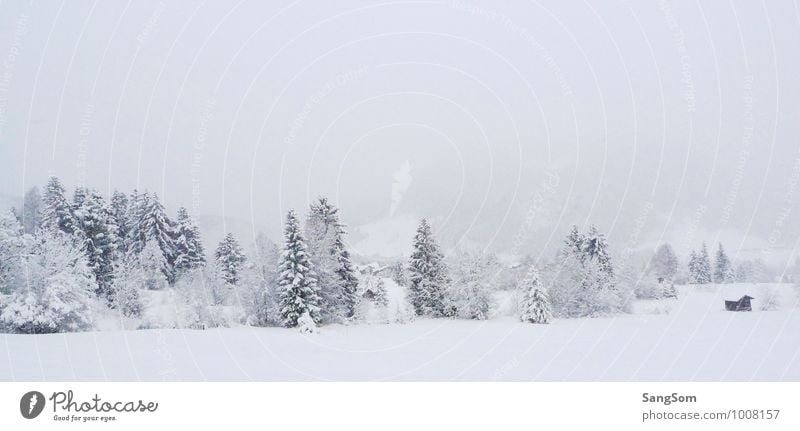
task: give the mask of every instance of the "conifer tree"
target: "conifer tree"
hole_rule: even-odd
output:
[[[322,197],[310,206],[310,210],[306,225],[308,251],[315,273],[322,301],[321,305],[321,316],[323,321],[347,320],[353,317],[356,311],[358,282],[344,239],[346,233],[344,227],[339,218],[338,209]]]
[[[570,230],[564,243],[564,253],[572,254],[578,257],[582,260],[584,256],[584,244],[585,238],[583,234],[579,232],[577,225],[572,225]]]
[[[280,290],[279,307],[284,327],[298,327],[298,322],[302,317],[307,327],[309,319],[315,323],[319,323],[319,292],[306,249],[306,244],[301,232],[297,218],[294,211],[289,211],[284,232],[284,246],[279,269],[280,273],[279,282]]]
[[[112,195],[110,203],[110,210],[117,226],[116,236],[117,240],[117,248],[120,253],[124,255],[127,250],[127,240],[130,229],[129,210],[129,203],[128,198],[125,194],[115,190]]]
[[[125,248],[127,253],[132,254],[137,254],[141,252],[145,246],[147,241],[147,232],[143,224],[148,212],[148,208],[150,204],[150,197],[147,191],[140,193],[135,188],[128,199],[128,212],[127,221],[128,219],[126,242]]]
[[[43,196],[42,223],[43,228],[51,230],[58,230],[71,235],[74,231],[74,219],[71,207],[65,195],[65,189],[61,184],[57,177],[50,177]]]
[[[583,251],[586,257],[596,263],[599,269],[609,276],[613,276],[613,268],[608,250],[608,246],[605,237],[595,226],[591,226],[589,231],[583,240]]]
[[[231,233],[228,233],[218,246],[215,252],[215,263],[222,279],[227,283],[233,285],[237,285],[241,277],[240,273],[245,260],[245,256],[240,245]]]
[[[96,191],[81,190],[78,201],[79,206],[74,209],[77,225],[79,229],[82,248],[87,257],[88,265],[95,275],[98,288],[97,294],[107,299],[111,297],[115,265],[117,258],[117,226],[111,210],[107,207],[101,195]]]
[[[185,272],[192,269],[199,268],[205,265],[205,251],[200,236],[199,229],[189,215],[187,210],[181,206],[178,211],[174,233],[175,256],[174,263],[175,269],[178,274]]]
[[[408,296],[416,314],[425,316],[440,317],[446,315],[445,293],[450,281],[447,272],[447,268],[443,260],[443,255],[434,237],[430,226],[426,220],[422,219],[414,238],[413,251],[410,258],[408,273],[409,277]]]
[[[520,320],[523,322],[543,324],[551,323],[552,317],[551,306],[547,295],[541,284],[538,273],[535,267],[531,267],[522,283],[520,285],[520,291],[521,298],[519,306],[520,314]]]
[[[733,272],[730,260],[725,252],[721,243],[718,246],[715,263],[715,267],[713,277],[715,283],[730,283],[734,281]]]
[[[166,214],[163,206],[160,202],[157,195],[153,195],[148,197],[145,193],[146,198],[143,203],[146,204],[145,211],[137,226],[138,232],[133,236],[137,238],[135,250],[141,245],[139,238],[144,237],[146,243],[153,242],[158,245],[164,258],[164,267],[162,270],[168,281],[173,284],[175,275],[174,266],[175,247],[173,241],[172,224]]]
[[[700,284],[704,284],[711,283],[712,279],[712,272],[710,258],[707,249],[706,244],[702,242],[701,250],[698,256],[698,280]]]

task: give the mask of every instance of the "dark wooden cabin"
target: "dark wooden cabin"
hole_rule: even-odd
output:
[[[726,310],[731,311],[752,311],[751,303],[751,299],[755,299],[747,294],[736,301],[725,301],[725,306]]]

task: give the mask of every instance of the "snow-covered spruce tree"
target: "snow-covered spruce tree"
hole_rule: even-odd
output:
[[[112,288],[115,266],[118,256],[117,247],[118,241],[116,235],[118,228],[112,212],[106,205],[98,191],[82,191],[80,198],[77,202],[80,206],[74,208],[78,237],[85,252],[90,269],[94,272],[98,288],[97,295],[110,300],[112,294]]]
[[[136,239],[134,248],[134,252],[139,252],[142,245],[141,240],[142,234],[146,243],[155,243],[159,248],[163,256],[164,265],[162,270],[165,276],[170,283],[174,283],[175,272],[174,267],[175,247],[173,241],[172,224],[166,214],[163,206],[160,202],[157,195],[149,196],[145,193],[146,208],[142,217],[139,221],[137,228],[133,231],[139,231],[133,235]]]
[[[293,210],[288,212],[284,234],[284,247],[279,268],[280,274],[279,279],[280,293],[279,304],[283,325],[287,327],[296,327],[303,316],[303,322],[307,327],[309,319],[315,323],[319,323],[319,307],[320,299],[315,277],[312,271],[306,249],[305,241],[300,230],[299,223]]]
[[[187,210],[182,207],[178,210],[175,228],[173,232],[175,249],[174,267],[177,274],[183,273],[189,270],[201,267],[205,265],[205,251],[200,236],[199,229],[189,215]]]
[[[321,296],[320,315],[322,322],[346,321],[354,316],[357,302],[358,280],[344,240],[345,232],[344,226],[340,220],[337,208],[328,202],[327,198],[321,197],[315,202],[311,204],[305,230],[307,239],[308,252],[316,277]]]
[[[127,240],[130,229],[129,210],[129,203],[128,198],[125,194],[115,190],[112,195],[110,202],[110,210],[113,217],[116,222],[117,229],[116,233],[117,245],[117,249],[122,255],[126,254],[127,248]]]
[[[22,234],[22,227],[17,219],[11,211],[4,211],[0,213],[0,298],[2,298],[2,294],[9,294],[14,281],[21,271],[20,265],[25,245]]]
[[[413,250],[410,259],[408,271],[409,280],[408,293],[408,298],[416,314],[422,316],[440,317],[448,314],[446,309],[445,296],[450,281],[447,268],[443,260],[444,256],[435,240],[430,226],[426,220],[422,219],[414,237]]]
[[[146,217],[149,205],[150,195],[146,192],[140,193],[135,188],[128,199],[127,230],[127,235],[125,239],[125,247],[126,253],[133,254],[137,254],[142,251],[147,241],[147,233],[144,227],[143,223]]]
[[[447,292],[446,302],[450,305],[455,315],[460,318],[482,320],[488,319],[492,301],[492,291],[493,275],[489,269],[491,265],[489,254],[461,252],[453,259],[452,270],[452,281]]]
[[[408,286],[408,282],[405,265],[401,262],[395,262],[390,269],[391,278],[397,285],[405,287]]]
[[[215,252],[215,264],[221,278],[227,283],[231,285],[237,285],[241,277],[240,272],[246,259],[242,249],[238,242],[231,233],[228,233],[219,244]]]
[[[614,273],[613,268],[608,250],[608,246],[605,237],[595,226],[591,226],[589,231],[585,236],[583,240],[583,251],[586,257],[596,263],[599,269],[604,272],[610,277],[613,277]]]
[[[725,252],[721,243],[719,242],[716,257],[713,277],[713,281],[720,284],[727,283],[732,283],[734,280],[734,276],[731,262]]]
[[[697,254],[696,261],[696,265],[694,281],[695,284],[707,284],[712,282],[712,272],[710,260],[706,245],[705,243],[702,243],[700,254]]]
[[[585,249],[585,237],[578,229],[577,225],[572,225],[568,234],[564,242],[564,252],[574,254],[577,258],[583,259],[585,255],[584,253]]]
[[[665,243],[658,247],[648,266],[648,272],[657,279],[665,279],[674,280],[676,274],[678,269],[678,260],[674,251],[670,245]]]
[[[10,296],[4,302],[0,311],[0,321],[6,329],[19,333],[47,333],[77,331],[90,329],[92,325],[90,306],[97,288],[92,271],[88,267],[83,251],[76,246],[72,238],[65,233],[42,230],[33,237],[23,256],[21,268],[22,272],[12,287]]]
[[[38,230],[42,222],[42,218],[43,202],[38,187],[33,187],[27,191],[24,197],[23,206],[21,213],[21,219],[24,233],[33,234]]]
[[[42,198],[43,204],[41,218],[42,216],[42,227],[51,230],[58,230],[70,234],[74,232],[74,219],[71,206],[66,197],[64,188],[56,177],[50,177],[47,184],[44,194]]]
[[[520,284],[519,291],[520,289],[519,317],[522,322],[541,324],[546,324],[551,322],[552,318],[551,306],[547,295],[540,281],[538,272],[535,267],[531,266],[527,274]]]

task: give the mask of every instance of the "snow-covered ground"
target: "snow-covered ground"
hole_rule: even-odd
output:
[[[420,319],[406,324],[371,324],[323,327],[319,334],[305,335],[289,329],[245,327],[207,330],[148,330],[39,335],[0,335],[0,380],[346,380],[488,380],[657,381],[661,380],[724,381],[800,381],[800,314],[797,289],[787,285],[747,285],[737,284],[699,289],[692,286],[679,286],[680,300],[638,301],[633,314],[593,319],[556,320],[550,325],[524,324],[507,315],[514,307],[500,305],[501,315],[487,321],[441,320]],[[725,312],[722,300],[736,299],[746,292],[755,297],[753,312]],[[762,311],[763,300],[771,290],[777,293],[778,303],[775,311]],[[392,304],[397,300],[394,285],[389,290]]]

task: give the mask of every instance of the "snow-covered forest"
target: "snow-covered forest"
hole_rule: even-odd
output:
[[[41,192],[33,187],[25,196],[22,207],[0,215],[0,327],[4,332],[30,334],[117,329],[200,329],[241,326],[298,328],[303,333],[313,333],[329,325],[353,325],[361,323],[406,323],[418,318],[483,320],[512,313],[520,322],[545,325],[559,319],[602,317],[634,312],[636,301],[678,299],[676,284],[688,284],[699,291],[709,284],[792,282],[793,271],[784,271],[779,278],[761,261],[732,262],[720,243],[712,259],[705,242],[683,262],[668,243],[662,244],[643,260],[629,256],[619,262],[613,257],[604,234],[594,225],[582,232],[576,225],[566,234],[559,252],[547,260],[527,258],[510,264],[483,250],[458,250],[445,254],[429,221],[422,219],[413,238],[413,254],[395,262],[370,262],[349,252],[344,214],[325,197],[311,203],[304,218],[291,209],[286,215],[283,238],[274,242],[262,234],[247,243],[229,233],[212,249],[207,249],[198,225],[184,207],[171,216],[157,196],[146,191],[115,192],[109,197],[81,186],[68,193],[57,177],[51,177]],[[764,310],[778,309],[781,295],[771,292],[762,304]]]

